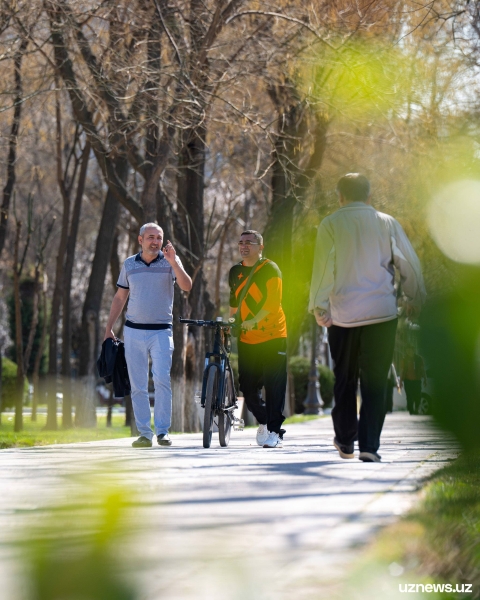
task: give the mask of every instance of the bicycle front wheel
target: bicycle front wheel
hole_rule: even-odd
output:
[[[219,411],[218,420],[219,440],[222,447],[227,447],[231,436],[232,419],[233,417],[231,412],[222,412],[224,411],[220,412]],[[231,373],[227,371],[225,382],[226,389],[225,392],[225,408],[231,407],[235,400],[235,396],[233,386]]]
[[[218,369],[212,366],[209,370],[206,388],[203,431],[203,447],[208,449],[211,445],[212,435],[213,431],[214,409],[216,402],[218,386]]]

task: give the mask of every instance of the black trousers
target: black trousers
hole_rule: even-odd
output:
[[[410,380],[404,379],[404,387],[406,395],[407,405],[408,410],[410,414],[417,414],[418,409],[420,405],[421,398],[422,380]]]
[[[269,431],[280,433],[282,424],[285,418],[282,413],[284,408],[287,378],[286,338],[278,338],[263,343],[255,344],[238,343],[239,375],[239,384],[244,396],[248,408],[260,424],[266,424]],[[262,387],[265,387],[265,403],[262,398]]]
[[[386,387],[388,375],[393,356],[397,323],[397,319],[386,322],[350,328],[335,326],[329,327],[329,341],[331,353],[334,362],[335,384],[334,389],[335,405],[332,411],[332,416],[336,438],[341,444],[352,445],[358,434],[358,450],[366,452],[377,452],[386,412]],[[356,391],[359,376],[362,400],[359,421],[357,417]]]
[[[394,384],[387,380],[386,393],[386,412],[392,412],[393,410],[393,396]]]

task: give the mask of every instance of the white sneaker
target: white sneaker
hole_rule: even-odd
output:
[[[278,433],[273,432],[269,432],[268,438],[266,440],[263,446],[265,448],[279,448],[283,447],[282,440],[279,435]]]
[[[266,442],[268,438],[269,434],[267,427],[267,425],[264,425],[260,424],[257,431],[256,437],[256,441],[259,446],[263,446]]]

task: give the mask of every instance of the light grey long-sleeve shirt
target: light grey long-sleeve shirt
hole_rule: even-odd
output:
[[[334,325],[353,327],[378,323],[394,319],[397,315],[396,292],[394,286],[395,268],[399,270],[404,295],[408,303],[419,309],[425,298],[426,293],[419,260],[401,225],[392,216],[376,211],[373,207],[361,202],[353,202],[342,207],[322,221],[318,228],[310,294],[309,309],[311,313],[317,307],[331,316]]]

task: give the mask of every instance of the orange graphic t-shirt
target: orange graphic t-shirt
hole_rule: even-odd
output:
[[[287,332],[285,315],[281,305],[282,293],[282,277],[280,269],[274,262],[265,259],[256,269],[255,273],[250,282],[248,290],[239,309],[242,321],[254,318],[261,309],[269,311],[268,315],[258,323],[256,328],[249,332],[242,331],[239,340],[244,343],[255,344],[278,338],[287,338]],[[238,298],[242,291],[253,267],[244,266],[241,262],[232,267],[229,272],[230,304],[231,308],[238,308]]]

